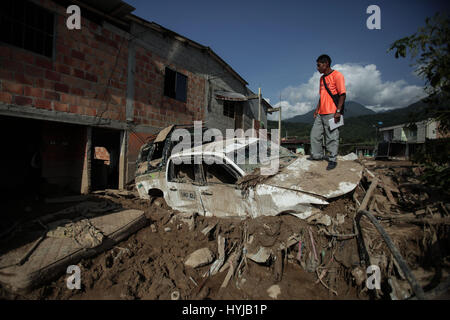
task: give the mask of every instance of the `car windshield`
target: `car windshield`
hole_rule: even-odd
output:
[[[293,162],[297,157],[296,155],[284,147],[276,145],[269,141],[263,140],[258,141],[247,145],[239,149],[226,153],[226,156],[232,160],[247,174],[262,166],[270,165],[270,162],[278,158],[280,168],[283,168]]]

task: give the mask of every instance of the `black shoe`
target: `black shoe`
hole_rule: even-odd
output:
[[[319,158],[314,158],[310,156],[310,157],[307,158],[307,160],[314,161],[322,161],[323,159],[323,157]]]
[[[337,164],[337,162],[331,161],[329,161],[326,170],[331,170],[335,168],[336,168]]]

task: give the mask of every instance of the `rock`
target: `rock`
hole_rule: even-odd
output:
[[[208,248],[203,248],[195,251],[189,255],[185,262],[185,266],[191,267],[194,268],[200,267],[206,265],[210,263],[214,260],[214,253]]]
[[[171,300],[179,300],[180,298],[180,293],[177,291],[173,291],[171,294]]]
[[[399,280],[394,278],[388,278],[388,283],[391,287],[392,291],[390,294],[391,299],[394,300],[405,300],[412,296],[412,291],[410,286],[408,282]]]
[[[163,206],[163,202],[162,202],[161,198],[157,198],[157,199],[153,201],[153,204],[157,207],[161,208]]]
[[[321,224],[326,226],[330,226],[332,221],[331,222],[331,217],[326,214],[321,214],[319,213],[307,219],[308,222],[313,222],[317,224]]]
[[[252,253],[248,252],[246,256],[251,260],[258,263],[265,263],[270,259],[271,255],[271,250],[265,247],[259,247],[257,252],[256,253]]]
[[[155,224],[151,224],[151,226],[150,227],[152,232],[155,233],[157,232],[156,225]]]
[[[171,232],[171,228],[169,227],[167,227],[163,229],[165,230],[163,231],[167,232]]]
[[[351,272],[351,273],[354,278],[357,285],[360,286],[364,283],[366,277],[365,272],[359,267],[355,267]]]
[[[337,214],[336,219],[336,220],[338,224],[339,225],[344,223],[345,221],[345,215],[339,214]]]
[[[270,298],[271,297],[273,299],[277,299],[278,295],[281,294],[281,290],[279,286],[280,285],[273,285],[267,289],[267,292]]]
[[[357,160],[358,158],[358,157],[355,153],[351,152],[353,153],[350,153],[344,156],[340,157],[339,156],[337,157],[341,159],[340,160],[348,161],[353,160]]]

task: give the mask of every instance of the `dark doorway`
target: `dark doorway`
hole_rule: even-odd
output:
[[[92,128],[92,147],[91,154],[92,154],[91,181],[92,191],[109,188],[110,189],[118,189],[119,175],[120,138],[121,134],[118,130],[105,129],[101,128]]]

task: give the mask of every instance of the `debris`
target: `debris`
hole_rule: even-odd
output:
[[[221,272],[229,268],[229,270],[221,286],[221,288],[226,288],[228,284],[229,281],[233,275],[236,269],[236,266],[239,261],[241,254],[242,251],[240,247],[239,247],[230,255],[227,261],[223,267],[221,268],[219,272]]]
[[[226,288],[228,284],[229,280],[230,280],[234,273],[234,267],[235,266],[231,265],[229,266],[229,270],[221,286],[221,290],[222,288]]]
[[[340,225],[345,223],[345,215],[339,214],[337,214],[336,219],[337,224]]]
[[[195,284],[196,288],[198,285],[194,279],[190,276],[189,279]]]
[[[320,228],[318,232],[319,234],[322,233],[326,234],[326,235],[338,238],[349,238],[356,237],[357,235],[357,233],[349,234],[343,234],[331,233],[326,230],[322,228]]]
[[[171,232],[171,228],[169,227],[165,227],[164,230],[166,232]]]
[[[201,233],[205,235],[206,236],[216,227],[217,223],[211,225],[209,225],[202,230]]]
[[[118,246],[113,247],[119,249],[119,252],[115,258],[114,256],[114,261],[115,261],[121,258],[125,251],[128,255],[129,255],[131,251],[127,248],[123,248]]]
[[[365,215],[375,227],[380,234],[402,270],[405,276],[412,288],[418,299],[423,299],[425,298],[423,289],[418,283],[407,264],[394,244],[389,236],[376,219],[370,212],[366,211],[358,211],[355,220],[356,224],[360,227],[360,220],[363,214]],[[370,263],[366,247],[365,249],[364,240],[360,229],[358,237],[361,255],[366,264]]]
[[[393,291],[389,294],[392,300],[403,300],[407,299],[411,296],[411,292],[409,284],[405,281],[398,280],[392,277],[388,278],[388,283]]]
[[[48,237],[59,238],[73,238],[81,246],[87,248],[93,248],[99,245],[103,242],[104,236],[101,231],[91,224],[90,219],[84,219],[77,221],[71,221],[65,225],[61,225],[63,221],[68,221],[66,220],[59,221],[52,223],[49,227],[50,231],[46,232]]]
[[[281,290],[279,285],[273,285],[267,289],[267,292],[270,298],[271,297],[273,299],[277,299],[278,295],[282,294],[281,293]]]
[[[203,266],[208,264],[212,262],[214,258],[214,253],[208,248],[203,248],[195,251],[189,255],[185,262],[185,265],[189,267],[195,268]]]
[[[319,264],[318,260],[314,259],[310,251],[307,258],[305,267],[306,271],[310,272],[314,272],[317,268],[319,265]]]
[[[300,263],[301,260],[303,248],[303,244],[302,241],[299,241],[298,244],[298,252],[297,259]]]
[[[180,298],[180,293],[177,291],[173,291],[171,294],[171,300],[179,300]]]
[[[153,201],[153,203],[154,205],[160,208],[163,206],[163,201],[159,198]]]
[[[319,213],[308,218],[307,220],[309,223],[313,222],[316,224],[321,224],[326,226],[330,226],[332,222],[331,223],[331,218],[327,214],[323,214]]]
[[[315,260],[318,261],[317,253],[316,251],[314,239],[312,233],[311,227],[309,227],[309,233],[311,241],[311,245],[313,250]]]
[[[150,226],[152,233],[156,233],[157,232],[156,225],[155,224],[151,224]]]
[[[365,281],[365,274],[361,267],[355,267],[351,272],[351,273],[354,278],[357,285],[357,286],[361,287],[362,285]]]
[[[359,211],[364,210],[366,209],[370,199],[378,183],[378,179],[374,178],[371,183],[371,185],[370,185],[358,210]]]
[[[93,191],[92,194],[99,195],[107,195],[116,198],[124,197],[125,198],[133,198],[137,197],[137,194],[134,192],[126,190],[110,189],[104,189],[106,190],[101,190]]]
[[[269,248],[260,246],[262,247],[259,247],[257,252],[255,253],[247,252],[246,257],[255,262],[260,263],[265,263],[270,259],[272,252]]]
[[[344,156],[338,156],[338,159],[341,160],[348,161],[357,160],[358,158],[358,157],[355,153],[351,152],[353,153],[350,153]]]
[[[190,231],[194,230],[195,226],[195,219],[197,215],[197,213],[191,213],[179,212],[176,217],[182,221],[180,222],[182,222],[188,225]]]
[[[203,276],[205,276],[209,273],[211,276],[217,273],[222,266],[225,260],[225,238],[220,235],[218,237],[218,249],[219,257],[212,265],[208,272]]]
[[[318,277],[318,282],[319,282],[326,288],[331,292],[337,296],[338,295],[337,291],[334,290],[325,284],[322,279],[325,275],[327,271],[326,269],[323,270],[320,276],[317,269],[316,270],[316,274]]]
[[[283,261],[282,257],[283,257],[281,249],[280,251],[278,251],[274,259],[274,269],[275,281],[279,282],[280,281],[281,281],[283,273]]]

